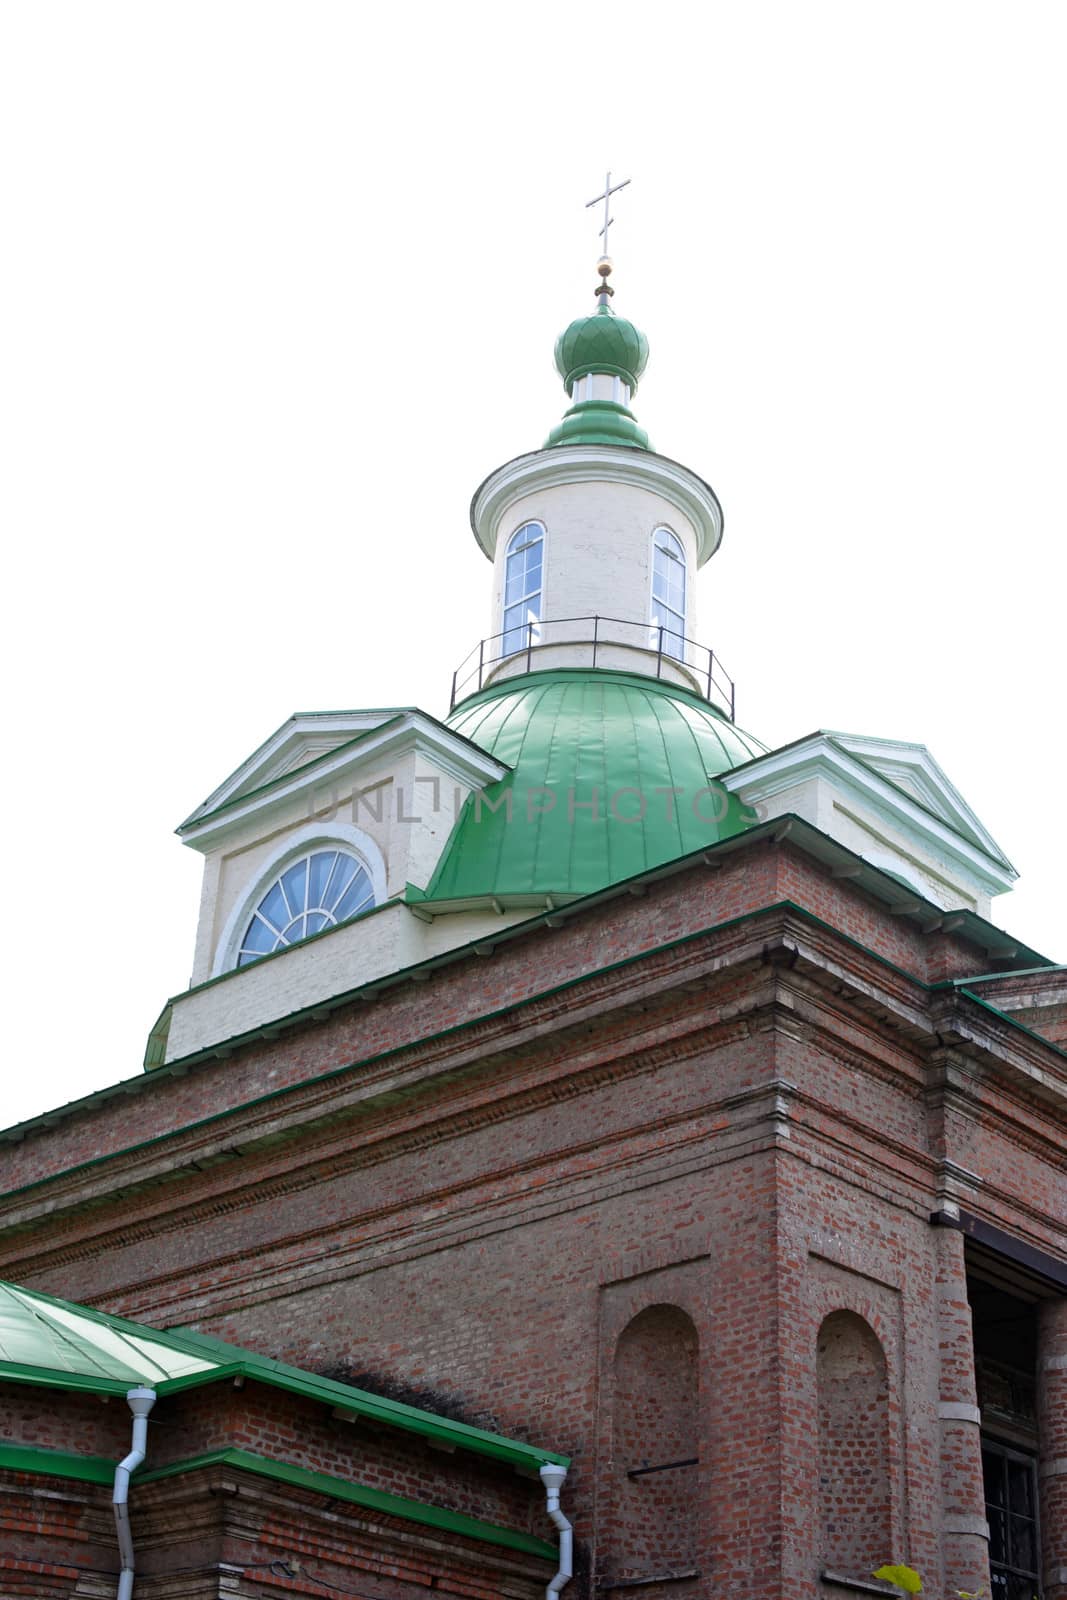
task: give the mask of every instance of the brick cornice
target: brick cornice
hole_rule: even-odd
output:
[[[329,1154],[314,1164],[279,1171],[272,1179],[204,1199],[193,1205],[139,1221],[124,1214],[120,1228],[15,1260],[28,1277],[98,1256],[120,1244],[157,1238],[171,1232],[189,1230],[254,1203],[281,1199],[359,1169],[363,1170],[450,1140],[567,1102],[592,1091],[692,1059],[771,1025],[774,1007],[767,999],[718,1026],[689,1027],[639,1052],[620,1052],[606,1060],[594,1060],[577,1071],[564,1062],[557,1076],[501,1100],[486,1102],[451,1122],[446,1131],[434,1120],[404,1134],[386,1132],[377,1146],[356,1148],[335,1128]],[[521,1162],[502,1164],[467,1181],[441,1186],[402,1202],[386,1204],[334,1223],[275,1237],[267,1255],[281,1255],[290,1266],[302,1257],[337,1259],[335,1237],[349,1232],[357,1219],[361,1230],[431,1203],[434,1210],[465,1195],[475,1195],[466,1208],[476,1214],[487,1205],[476,1193],[484,1185],[516,1184],[520,1199],[529,1198],[531,1182],[547,1166],[595,1160],[597,1174],[632,1165],[624,1145],[636,1135],[659,1134],[663,1151],[672,1148],[676,1131],[700,1116],[712,1116],[727,1105],[736,1110],[751,1100],[746,1096],[711,1097],[705,1104],[617,1130],[608,1143],[600,1137],[576,1139]],[[247,1268],[245,1253],[236,1251],[212,1259],[221,1276],[230,1282]],[[131,1292],[186,1277],[186,1270],[127,1285]],[[258,1254],[253,1268],[258,1279],[267,1271],[266,1256]],[[693,1138],[707,1139],[702,1127]]]
[[[413,1122],[410,1108],[387,1112],[376,1127],[363,1126],[355,1149],[346,1117],[357,1117],[367,1108],[364,1101],[332,1109],[329,1120],[305,1125],[297,1163],[292,1149],[266,1166],[240,1161],[212,1174],[213,1190],[176,1210],[169,1207],[166,1188],[138,1214],[135,1195],[124,1193],[120,1226],[102,1215],[69,1212],[81,1202],[77,1192],[69,1201],[66,1228],[53,1213],[52,1223],[69,1236],[46,1254],[10,1255],[10,1263],[34,1274],[89,1258],[118,1243],[127,1244],[197,1226],[266,1199],[284,1199],[318,1183],[519,1117],[724,1045],[751,1030],[776,1026],[788,1032],[801,1014],[796,1001],[805,987],[800,968],[815,970],[809,955],[797,964],[799,947],[789,941],[763,944],[758,966],[747,951],[752,968],[749,993],[717,1005],[717,981],[727,973],[716,960],[687,963],[682,990],[647,985],[631,994],[630,1004],[612,1013],[630,1018],[631,1028],[612,1041],[589,1036],[586,1016],[563,1033],[571,1049],[561,1048],[561,1038],[532,1033],[513,1038],[501,1056],[470,1063],[470,1076],[493,1079],[491,1101],[477,1084],[443,1111],[436,1105]],[[856,1070],[897,1077],[910,1066],[908,1052],[893,1048],[888,1062],[885,1040],[874,1032],[864,1011],[851,1018],[867,1048],[848,1049],[827,1023],[818,1026],[819,1045]],[[823,1004],[823,993],[808,982],[804,1000]],[[501,1062],[510,1069],[507,1090],[494,1076]],[[655,1044],[634,1050],[634,1037],[658,1036]],[[835,1014],[844,1015],[839,996],[835,996]]]
[[[189,1227],[265,1199],[285,1197],[345,1172],[472,1132],[717,1046],[754,1027],[805,1027],[820,1046],[863,1073],[914,1075],[914,1047],[937,1044],[929,1022],[929,992],[913,978],[788,906],[776,906],[646,955],[624,969],[593,975],[561,994],[517,1007],[506,1033],[499,1018],[393,1050],[380,1058],[286,1090],[277,1100],[232,1111],[223,1137],[215,1126],[180,1130],[150,1149],[116,1154],[109,1163],[112,1191],[122,1195],[122,1222],[117,1226],[99,1197],[99,1169],[63,1174],[38,1188],[23,1215],[30,1226],[47,1211],[54,1248],[19,1253],[16,1233],[6,1260],[40,1271],[92,1257],[109,1248]],[[172,1210],[167,1187],[146,1186],[204,1162],[226,1163],[193,1178],[202,1191],[193,1202]],[[748,967],[749,993],[724,1004],[725,991]],[[900,1045],[886,1044],[887,1021],[895,1023]],[[419,1097],[432,1087],[438,1104],[420,1108]],[[352,1149],[353,1118],[361,1121],[359,1151]],[[476,1040],[490,1034],[497,1049],[488,1055]],[[634,1049],[634,1041],[659,1034],[658,1043]],[[607,1011],[615,1037],[597,1028]],[[439,1091],[447,1084],[451,1099],[442,1108]],[[781,1006],[785,989],[801,999]],[[284,1132],[282,1148],[266,1146]],[[225,1160],[235,1147],[244,1159]],[[82,1210],[91,1198],[100,1209]],[[846,1023],[851,1043],[840,1037]],[[491,1078],[493,1099],[484,1099]]]
[[[485,1067],[498,1055],[511,1055],[564,1018],[568,1027],[594,1027],[606,1012],[615,1020],[639,1012],[642,1003],[671,986],[677,976],[709,978],[721,970],[761,959],[762,939],[750,925],[776,913],[786,916],[788,908],[772,907],[720,928],[707,929],[668,946],[640,954],[624,966],[590,974],[556,992],[526,1000],[508,1010],[439,1035],[407,1042],[312,1079],[286,1085],[276,1094],[222,1110],[217,1116],[171,1130],[146,1144],[103,1153],[109,1190],[128,1190],[131,1184],[172,1177],[176,1165],[227,1157],[228,1152],[282,1136],[295,1141],[319,1118],[334,1118],[350,1104],[405,1091],[427,1077],[438,1083],[452,1074]],[[78,1204],[100,1192],[101,1159],[52,1174],[10,1194],[0,1209],[0,1230],[19,1224],[23,1207],[27,1217],[53,1210],[57,1203]]]
[[[174,1210],[166,1188],[141,1191],[143,1196],[158,1196],[158,1205],[147,1199],[140,1222],[131,1206],[136,1197],[131,1185],[121,1186],[121,1225],[103,1217],[99,1200],[96,1215],[80,1209],[97,1188],[86,1180],[46,1206],[51,1230],[58,1231],[65,1215],[69,1228],[116,1241],[148,1236],[152,1215],[169,1218],[168,1226],[185,1227],[265,1198],[279,1198],[343,1173],[453,1139],[646,1071],[730,1041],[760,1023],[772,992],[756,987],[751,995],[724,1010],[710,1003],[706,989],[655,1014],[631,1005],[629,1009],[641,1026],[610,1040],[579,1025],[560,1038],[513,1036],[506,1051],[465,1063],[465,1083],[444,1108],[438,1103],[394,1105],[394,1085],[384,1084],[376,1124],[362,1121],[376,1110],[375,1103],[358,1094],[331,1106],[329,1114],[301,1126],[299,1148],[293,1141],[279,1154],[268,1147],[258,1167],[253,1161],[254,1145],[241,1144],[248,1157],[203,1175],[206,1191]],[[359,1149],[352,1147],[352,1127],[361,1121]],[[634,1036],[653,1036],[651,1042],[634,1049]],[[267,1142],[274,1130],[273,1121],[262,1135]],[[29,1217],[23,1232],[37,1219]],[[499,1076],[506,1067],[508,1082]]]
[[[41,1208],[49,1210],[63,1197],[77,1204],[84,1193],[98,1194],[101,1160],[107,1164],[110,1190],[174,1174],[176,1162],[193,1166],[281,1134],[296,1140],[317,1116],[335,1116],[348,1099],[364,1100],[405,1089],[426,1075],[437,1079],[488,1061],[492,1046],[511,1052],[564,1019],[567,1026],[595,1025],[608,1012],[614,1020],[627,1015],[680,979],[704,981],[749,962],[774,963],[781,948],[792,951],[794,939],[802,939],[816,967],[825,966],[833,975],[848,975],[855,992],[890,973],[903,994],[921,992],[920,985],[785,902],[751,911],[720,926],[685,935],[679,941],[637,954],[621,966],[598,971],[567,983],[563,989],[528,999],[488,1018],[468,1022],[443,1034],[410,1041],[311,1079],[285,1085],[277,1094],[221,1110],[217,1115],[173,1129],[146,1143],[108,1152],[88,1165],[74,1166],[9,1192],[6,1223],[0,1208],[0,1227],[18,1225],[21,1206],[32,1216],[36,1196],[48,1195]],[[828,959],[835,945],[849,955],[853,967]]]
[[[551,1020],[565,1020],[564,1034],[551,1036],[553,1080],[585,1063],[590,1039],[582,1035],[609,1010],[614,1025],[630,1024],[611,1052],[616,1074],[627,1070],[620,1060],[635,1036],[647,1031],[649,1012],[669,994],[672,1012],[689,1018],[713,1001],[716,980],[751,963],[757,972],[789,970],[809,978],[808,999],[821,991],[828,1014],[866,1032],[865,1050],[851,1062],[862,1070],[895,1074],[908,1055],[906,1046],[890,1065],[884,1029],[890,1017],[907,1043],[935,1041],[920,1005],[929,997],[916,981],[785,906],[766,912],[644,957],[635,969],[627,968],[624,992],[619,972],[594,976],[566,993],[567,1003],[529,1003],[521,1008],[527,1024],[500,1039],[499,1018],[454,1035],[400,1047],[368,1067],[360,1064],[310,1084],[295,1085],[279,1099],[231,1113],[225,1134],[215,1124],[176,1131],[158,1146],[114,1155],[109,1192],[122,1194],[126,1216],[122,1238],[145,1237],[129,1230],[129,1207],[139,1187],[170,1178],[180,1168],[208,1194],[184,1209],[175,1226],[246,1204],[253,1198],[290,1193],[320,1179],[321,1171],[297,1172],[329,1160],[345,1118],[379,1116],[379,1131],[362,1122],[362,1161],[368,1142],[390,1137],[389,1127],[411,1117],[408,1108],[382,1110],[382,1102],[465,1077],[473,1083],[512,1065],[523,1050],[536,1052]],[[80,1209],[99,1196],[98,1168],[62,1174],[9,1204],[8,1235],[48,1213],[52,1228],[64,1229],[60,1217],[76,1208],[82,1213],[71,1227],[78,1232],[93,1232],[93,1217]],[[402,1149],[468,1132],[489,1117],[515,1114],[537,1104],[515,1098],[530,1088],[510,1081],[506,1097],[494,1108],[465,1109],[452,1103]],[[248,1171],[257,1146],[282,1136],[288,1148],[272,1150],[267,1166]],[[490,1056],[470,1042],[472,1033],[492,1032],[505,1048]],[[842,1047],[829,1025],[820,1026],[820,1043],[839,1054]],[[165,1188],[154,1210],[169,1211]],[[530,1070],[544,1077],[545,1066],[534,1059]],[[205,1162],[213,1165],[207,1176],[196,1175]],[[99,1231],[109,1234],[112,1225],[102,1219]],[[625,991],[626,1005],[613,1004]]]

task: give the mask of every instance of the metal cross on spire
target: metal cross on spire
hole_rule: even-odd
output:
[[[608,254],[608,239],[609,229],[613,222],[609,212],[610,196],[627,186],[632,180],[626,179],[612,187],[610,170],[606,176],[605,189],[603,193],[587,203],[586,209],[598,204],[603,200],[604,208],[604,225],[600,231],[600,235],[603,241],[603,253],[606,258]]]

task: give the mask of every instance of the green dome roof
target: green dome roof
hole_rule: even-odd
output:
[[[629,321],[617,316],[605,301],[593,313],[575,320],[560,334],[555,347],[555,362],[569,396],[577,379],[589,373],[603,373],[622,378],[634,393],[647,363],[649,351],[647,337]]]
[[[449,725],[514,769],[508,776],[467,800],[427,892],[428,900],[586,894],[737,833],[756,821],[755,813],[712,783],[716,777],[765,750],[697,695],[655,679],[604,670],[558,670],[534,673],[493,686],[462,703],[449,719]]]

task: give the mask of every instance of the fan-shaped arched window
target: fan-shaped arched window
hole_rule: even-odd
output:
[[[287,867],[263,894],[247,926],[237,956],[238,967],[354,917],[374,905],[374,891],[368,871],[357,857],[341,849],[319,849],[304,855]]]
[[[684,549],[678,537],[665,527],[659,527],[653,533],[653,559],[651,620],[653,627],[653,647],[679,660],[684,659],[686,623],[686,565]]]
[[[523,525],[512,535],[507,548],[504,583],[502,656],[512,654],[537,641],[537,625],[541,615],[543,542],[545,529],[541,523],[532,521]]]

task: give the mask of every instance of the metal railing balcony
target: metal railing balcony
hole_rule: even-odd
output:
[[[530,621],[481,640],[453,673],[450,711],[496,676],[505,663],[511,668],[508,674],[534,671],[535,657],[547,658],[555,647],[588,652],[588,665],[626,669],[623,656],[632,651],[652,659],[637,669],[648,675],[690,685],[703,697],[727,711],[732,723],[735,716],[735,684],[710,648],[660,624],[596,615]]]

